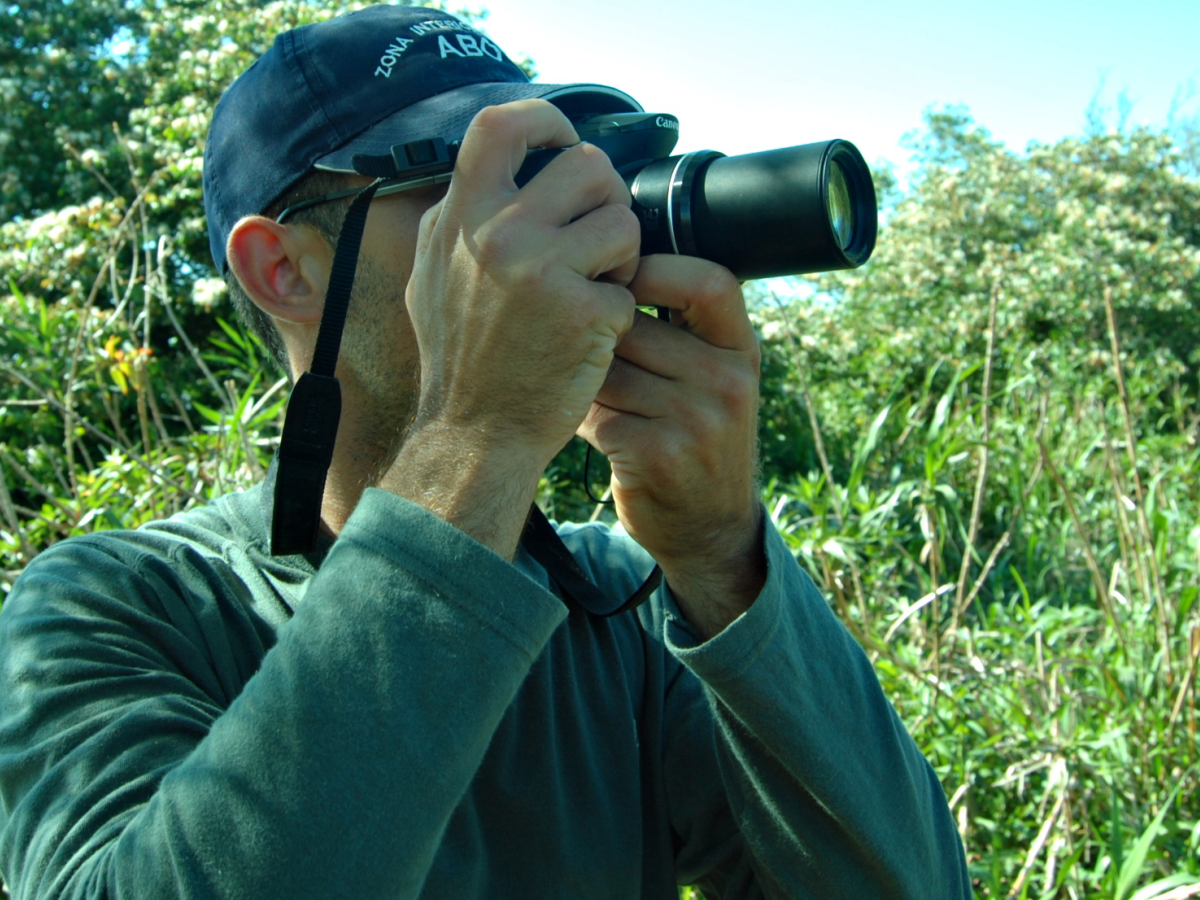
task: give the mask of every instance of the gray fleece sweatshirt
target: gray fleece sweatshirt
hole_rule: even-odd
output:
[[[369,898],[675,900],[677,883],[697,883],[709,897],[936,900],[971,897],[962,848],[938,780],[888,703],[865,656],[768,525],[768,583],[749,611],[712,640],[702,643],[683,621],[665,585],[637,611],[602,620],[564,606],[541,568],[522,552],[512,565],[426,511],[381,490],[368,490],[338,539],[315,555],[270,558],[264,492],[257,488],[136,531],[101,533],[60,543],[39,556],[16,583],[0,614],[0,868],[15,898]],[[601,526],[559,528],[564,540],[588,575],[607,592],[627,596],[639,586],[653,563],[634,542]]]

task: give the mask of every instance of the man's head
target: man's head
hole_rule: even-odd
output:
[[[291,203],[367,183],[356,171],[355,156],[387,156],[395,145],[438,137],[450,144],[461,139],[474,115],[483,107],[517,99],[543,97],[569,113],[635,111],[641,107],[623,92],[598,85],[546,85],[533,83],[489,38],[447,13],[421,7],[379,5],[288,32],[229,88],[216,109],[205,152],[204,199],[214,261],[244,305],[243,315],[270,341],[274,336],[270,318],[241,278],[230,278],[229,241],[239,221],[248,216],[276,214]],[[290,221],[292,226],[310,226],[331,246],[335,241],[348,200],[311,207]]]

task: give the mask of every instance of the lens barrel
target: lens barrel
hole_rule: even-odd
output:
[[[725,265],[741,280],[853,268],[867,261],[874,248],[877,231],[875,192],[869,169],[855,145],[841,139],[730,157],[709,150],[657,160],[636,171],[624,173],[634,201],[633,208],[642,224],[642,253],[671,252],[702,257]]]

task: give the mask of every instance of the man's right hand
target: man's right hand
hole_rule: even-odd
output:
[[[541,473],[582,422],[607,375],[617,343],[632,324],[635,302],[626,287],[638,269],[639,229],[625,185],[600,149],[581,142],[565,116],[546,101],[530,100],[488,108],[478,114],[466,134],[449,191],[422,219],[406,300],[420,354],[421,387],[417,410],[404,447],[379,485],[421,504],[507,558],[512,557]],[[520,190],[513,179],[529,148],[569,147]]]

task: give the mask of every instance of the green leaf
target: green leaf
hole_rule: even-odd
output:
[[[238,399],[238,403],[233,418],[235,422],[242,423],[245,417],[245,412],[248,406],[253,399],[255,391],[262,379],[262,372],[260,371],[255,374],[248,387],[243,391]]]
[[[239,330],[235,328],[222,318],[218,316],[216,319],[217,324],[229,337],[238,348],[245,351],[251,348],[251,343]]]
[[[1155,817],[1134,843],[1127,858],[1123,864],[1115,864],[1118,872],[1114,894],[1114,900],[1125,900],[1142,875],[1147,855],[1160,834],[1166,831],[1163,822],[1167,813],[1170,809],[1182,784],[1182,779],[1172,791]],[[1119,826],[1115,832],[1119,846]],[[1114,804],[1114,817],[1116,814],[1116,804]]]
[[[202,416],[211,422],[218,425],[222,425],[225,420],[223,414],[197,401],[193,401],[193,406]]]
[[[887,404],[875,417],[864,439],[857,448],[847,484],[847,494],[852,495],[862,480],[868,462],[876,447],[880,431],[885,423],[892,408],[891,404]]]
[[[1132,896],[1129,900],[1152,900],[1176,888],[1185,886],[1192,887],[1200,886],[1200,881],[1195,874],[1185,873],[1179,873],[1148,884]]]

